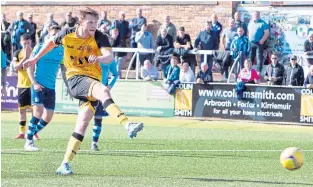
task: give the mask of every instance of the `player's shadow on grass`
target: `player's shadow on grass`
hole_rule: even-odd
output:
[[[309,186],[313,186],[313,183],[302,183],[294,182],[296,183],[286,182],[275,182],[269,181],[253,180],[235,179],[223,179],[205,178],[182,178],[185,179],[197,181],[210,182],[234,182],[251,183],[269,184],[286,185],[300,185]]]

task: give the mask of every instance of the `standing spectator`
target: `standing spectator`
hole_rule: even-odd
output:
[[[57,25],[59,24],[55,21],[54,20],[54,15],[52,13],[48,13],[47,15],[47,19],[46,21],[39,32],[37,33],[39,36],[39,43],[43,43],[45,38],[48,34],[49,30],[52,25]]]
[[[238,82],[242,81],[246,83],[255,84],[259,83],[260,79],[260,76],[258,75],[256,70],[252,68],[252,64],[250,59],[246,59],[244,62],[244,67],[240,72],[238,76],[237,82]]]
[[[176,39],[174,45],[175,48],[174,53],[176,53],[180,55],[182,61],[186,61],[190,64],[189,65],[193,72],[195,72],[196,61],[195,57],[196,56],[192,54],[188,54],[188,51],[193,49],[193,47],[191,41],[190,35],[185,33],[185,29],[184,27],[180,27],[178,31],[178,36],[177,34]]]
[[[239,35],[237,33],[237,28],[235,27],[235,23],[234,19],[230,18],[228,22],[228,28],[224,29],[222,36],[222,43],[224,50],[230,50],[231,45],[233,40],[234,40],[235,36]]]
[[[173,40],[172,36],[167,33],[167,28],[162,27],[164,28],[161,29],[161,33],[162,34],[158,35],[156,42],[157,52],[157,54],[162,55],[168,55],[172,54],[173,50]],[[161,68],[163,71],[164,72],[169,65],[169,64],[168,60],[165,60],[164,63],[161,63]],[[156,63],[159,64],[159,63],[160,62]]]
[[[211,16],[212,25],[212,29],[211,29],[216,36],[217,36],[218,40],[218,45],[217,49],[219,48],[220,40],[220,36],[223,29],[222,25],[221,24],[218,20],[217,14],[213,13]]]
[[[98,28],[103,25],[105,25],[107,28],[108,31],[111,25],[111,21],[107,19],[107,11],[101,11],[101,17],[98,21]]]
[[[304,53],[305,51],[304,55],[306,56],[310,56],[311,57],[307,58],[307,60],[309,64],[313,65],[313,32],[310,32],[309,37],[309,39],[305,41],[304,46]]]
[[[65,14],[65,19],[61,24],[62,29],[66,28],[70,28],[75,26],[77,22],[77,20],[72,16],[72,12],[70,11]]]
[[[309,68],[309,72],[304,82],[304,87],[308,89],[313,89],[313,66],[312,64]]]
[[[125,20],[125,12],[121,11],[119,14],[120,18],[119,19],[114,21],[112,25],[112,28],[117,28],[119,31],[119,35],[118,37],[120,41],[121,45],[121,47],[126,47],[126,39],[130,37],[129,22]]]
[[[221,72],[222,76],[224,73],[224,80],[226,81],[229,75],[229,68],[231,64],[231,55],[230,50],[232,42],[237,34],[237,28],[236,30],[234,19],[230,18],[228,21],[228,26],[227,28],[223,30],[222,39],[222,44],[225,51],[226,52],[218,52],[221,54],[222,60],[222,68]]]
[[[135,42],[137,43],[137,47],[139,48],[148,49],[153,49],[154,47],[154,42],[152,34],[148,31],[147,30],[147,25],[145,24],[144,23],[141,27],[141,31],[136,33]],[[144,61],[147,60],[151,61],[151,54],[149,53],[140,53],[139,57],[141,66],[143,66]]]
[[[239,68],[242,69],[243,67],[243,63],[248,56],[251,50],[251,45],[248,38],[245,36],[244,35],[244,30],[242,27],[238,27],[237,30],[237,34],[238,34],[232,42],[231,46],[232,56],[232,57],[234,61],[238,56],[240,52],[241,53],[241,57],[239,60]],[[240,71],[238,68],[237,64],[235,67],[236,68],[235,70],[236,74]]]
[[[131,42],[130,44],[131,48],[137,48],[137,42],[136,44],[135,39],[136,33],[140,31],[142,25],[147,23],[146,20],[146,18],[142,16],[142,10],[143,9],[139,8],[137,10],[137,17],[132,19],[130,24],[129,26],[131,30]]]
[[[9,31],[8,33],[8,29],[10,25],[10,23],[6,21],[6,16],[5,14],[1,14],[2,18],[1,16],[1,48],[6,55],[9,60],[11,59],[11,37]]]
[[[115,62],[117,63],[117,78],[121,79],[121,71],[123,67],[125,59],[125,56],[128,54],[124,52],[115,52],[114,55]],[[121,42],[121,40],[119,38],[119,30],[116,28],[115,28],[111,30],[111,37],[109,37],[110,39],[110,43],[112,47],[125,47]]]
[[[260,19],[260,13],[261,12],[257,11],[253,13],[253,19],[249,24],[248,28],[249,38],[251,42],[251,52],[250,57],[253,63],[254,62],[256,56],[257,62],[257,68],[258,74],[260,74],[262,70],[263,62],[263,54],[264,48],[263,46],[269,35],[269,26],[264,20]]]
[[[131,30],[130,47],[133,48],[137,48],[137,43],[135,41],[136,33],[140,31],[142,26],[142,25],[147,23],[146,18],[142,16],[142,10],[143,9],[139,8],[137,10],[137,17],[132,19],[129,25],[129,27]],[[136,69],[136,63],[133,63],[132,69]]]
[[[34,15],[30,14],[28,16],[28,22],[29,22],[31,26],[33,31],[30,35],[31,35],[32,44],[32,48],[34,48],[36,44],[36,36],[37,24],[33,22],[33,16]]]
[[[290,63],[287,67],[284,78],[285,80],[285,85],[290,86],[303,86],[304,80],[304,72],[302,66],[300,66],[297,62],[297,57],[296,55],[292,55],[290,58]]]
[[[205,30],[201,31],[198,35],[195,41],[194,47],[197,48],[199,47],[199,43],[200,45],[200,49],[205,50],[218,50],[219,46],[218,43],[218,39],[215,34],[211,31],[212,23],[211,21],[207,21]],[[212,55],[207,55],[207,62],[204,63],[207,63],[208,65],[208,71],[210,72],[210,76],[212,76],[213,57]],[[201,55],[201,62],[204,62],[204,56],[205,55]]]
[[[207,63],[206,62],[202,62],[201,64],[201,68],[196,77],[196,82],[199,83],[206,84],[210,82],[213,82],[213,77],[211,71],[210,71]]]
[[[5,53],[4,54],[3,50],[1,50],[1,85],[2,89],[1,90],[2,98],[6,96],[6,79],[7,71],[6,73],[7,65],[7,57]]]
[[[245,32],[245,36],[248,36],[248,32],[247,25],[245,22],[241,21],[241,14],[239,12],[235,12],[234,16],[235,24],[235,28],[237,29],[239,27],[243,27],[243,28]]]
[[[278,62],[278,56],[276,53],[272,53],[271,58],[272,63],[269,65],[267,67],[264,78],[267,82],[268,80],[268,85],[282,85],[283,83],[284,74],[285,70],[283,65],[279,63]]]
[[[150,60],[145,60],[144,62],[144,66],[141,67],[141,78],[146,81],[156,81],[158,78],[158,72],[156,67],[152,65]]]
[[[169,94],[171,94],[171,95],[175,93],[176,87],[179,83],[180,68],[179,68],[177,64],[179,63],[179,58],[176,56],[172,56],[170,62],[170,63],[166,68],[165,72],[164,77],[165,88],[167,89]],[[164,32],[163,30],[162,32]]]
[[[17,20],[16,20],[10,25],[8,29],[11,33],[11,42],[13,47],[13,51],[15,51],[22,48],[21,44],[20,43],[20,38],[23,34],[27,33],[28,34],[32,34],[33,32],[31,25],[23,18],[23,12],[17,12]]]
[[[172,36],[173,40],[174,39],[176,38],[176,34],[177,34],[176,28],[174,24],[170,22],[170,16],[166,15],[164,18],[164,23],[163,23],[158,31],[158,35],[162,34],[161,33],[161,28],[164,27],[162,28],[167,28],[167,30],[168,34]]]
[[[193,71],[190,67],[188,63],[189,62],[183,62],[182,64],[182,68],[180,72],[179,79],[181,83],[186,83],[195,82],[195,76]]]

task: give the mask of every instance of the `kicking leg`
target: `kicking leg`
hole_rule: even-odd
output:
[[[143,129],[143,123],[137,123],[129,122],[128,118],[126,116],[119,108],[114,102],[110,94],[110,93],[109,89],[102,84],[98,82],[97,82],[92,86],[91,96],[101,102],[103,107],[110,116],[116,118],[120,124],[124,125],[127,131],[130,138],[136,137],[137,133]]]

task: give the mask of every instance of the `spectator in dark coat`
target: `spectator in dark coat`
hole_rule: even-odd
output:
[[[31,35],[32,44],[32,48],[34,48],[36,44],[36,36],[37,24],[33,22],[33,16],[34,15],[30,14],[28,16],[28,22],[29,22],[31,26],[33,31],[30,35]]]
[[[49,28],[53,25],[57,25],[59,24],[55,21],[54,20],[54,15],[52,13],[48,13],[47,16],[47,20],[42,27],[40,31],[39,30],[37,34],[39,38],[39,43],[43,43],[45,38],[48,34]]]
[[[62,29],[66,28],[70,28],[75,26],[77,22],[77,20],[72,16],[72,12],[70,11],[71,12],[67,12],[65,15],[65,19],[61,24]]]
[[[313,65],[313,32],[311,32],[309,36],[309,39],[305,41],[304,46],[304,53],[305,51],[304,55],[309,56],[311,57],[307,58],[309,64]]]
[[[101,11],[101,16],[99,20],[98,21],[97,26],[98,28],[103,25],[105,25],[107,28],[108,31],[111,25],[111,21],[107,19],[107,11]]]
[[[131,39],[130,44],[131,48],[137,48],[137,42],[136,44],[135,39],[136,33],[140,31],[142,25],[147,23],[146,18],[142,16],[142,10],[143,9],[139,8],[137,10],[137,17],[132,19],[129,25],[129,27],[131,30]]]
[[[10,32],[6,30],[9,28],[10,24],[10,23],[6,21],[6,16],[5,14],[1,14],[2,18],[1,16],[1,48],[6,55],[9,60],[11,60],[11,39]]]
[[[121,11],[119,14],[120,18],[118,20],[114,20],[112,24],[112,28],[117,28],[119,30],[119,34],[118,38],[120,41],[122,47],[126,47],[126,39],[130,37],[129,22],[125,20],[125,12]]]
[[[196,58],[194,54],[188,54],[188,51],[192,50],[193,48],[190,35],[185,33],[185,29],[184,27],[180,27],[178,31],[178,34],[174,43],[174,47],[175,47],[174,53],[180,54],[182,61],[188,62],[189,65],[194,74],[197,61],[196,63]]]
[[[234,16],[235,24],[235,26],[236,30],[239,26],[240,27],[244,28],[245,33],[243,34],[246,36],[248,36],[248,32],[247,25],[245,22],[241,21],[241,16],[240,12],[235,12]]]
[[[300,66],[297,62],[297,57],[296,55],[292,55],[290,58],[290,63],[287,67],[285,73],[285,78],[284,76],[285,81],[285,85],[290,86],[303,86],[304,80],[304,72],[302,66]]]
[[[218,39],[217,37],[211,29],[212,25],[212,23],[211,21],[207,21],[205,30],[201,31],[198,35],[195,41],[194,47],[197,48],[198,48],[200,44],[200,50],[218,50],[219,45],[218,44]],[[212,55],[207,55],[207,59],[208,69],[211,73],[212,75],[213,57]],[[201,55],[201,62],[204,62],[204,55]]]
[[[217,14],[213,13],[211,16],[212,26],[211,30],[214,32],[218,39],[218,47],[219,49],[220,39],[221,33],[223,29],[222,25],[218,20]]]
[[[309,68],[309,72],[304,82],[304,87],[308,89],[313,89],[313,66],[312,64]]]
[[[274,52],[271,56],[271,59],[272,63],[271,64],[267,66],[266,72],[264,78],[267,82],[268,80],[268,85],[282,85],[283,83],[284,74],[285,70],[283,65],[279,63],[278,62],[278,55],[275,53]]]
[[[173,45],[173,39],[167,32],[167,28],[162,27],[164,28],[161,29],[161,33],[162,34],[158,35],[156,42],[156,46],[157,54],[160,55],[168,55],[172,54],[174,46]],[[161,61],[161,68],[163,71],[164,72],[166,68],[169,64],[169,57],[167,57],[163,59],[168,59],[163,61],[165,62],[163,64]],[[160,63],[158,60],[157,65],[159,65]]]
[[[196,78],[196,82],[199,83],[206,84],[210,82],[213,82],[213,78],[212,74],[209,70],[208,68],[208,64],[206,62],[202,62],[201,65],[201,69],[197,74]]]

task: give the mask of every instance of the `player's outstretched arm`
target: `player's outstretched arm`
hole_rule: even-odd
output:
[[[39,59],[43,56],[49,52],[55,47],[56,47],[56,45],[53,40],[48,40],[50,41],[47,41],[38,53],[33,57],[27,60],[23,63],[24,68],[27,68],[32,65],[36,64]]]

